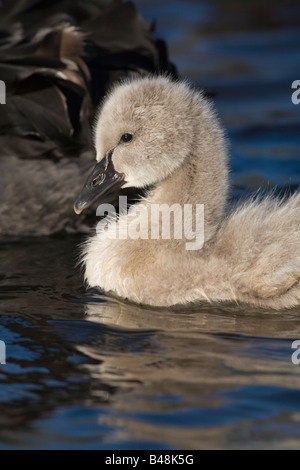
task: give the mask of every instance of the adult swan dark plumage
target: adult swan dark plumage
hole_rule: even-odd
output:
[[[70,232],[85,229],[85,220],[78,220],[72,210],[73,200],[81,185],[82,178],[94,158],[91,141],[90,125],[94,115],[95,108],[113,83],[120,78],[135,75],[142,75],[160,70],[175,73],[172,65],[168,62],[164,43],[155,39],[152,30],[145,23],[132,2],[116,1],[110,4],[85,0],[53,0],[49,2],[38,0],[24,0],[20,2],[4,2],[0,7],[0,79],[6,83],[6,104],[0,105],[0,176],[1,180],[0,235],[44,235],[64,230]]]

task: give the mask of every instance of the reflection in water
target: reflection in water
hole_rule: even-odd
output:
[[[278,315],[273,312],[261,312],[245,310],[233,306],[223,307],[202,306],[190,311],[153,311],[110,301],[104,308],[94,304],[87,305],[87,318],[94,323],[98,321],[128,328],[152,328],[157,330],[148,334],[147,346],[140,355],[131,351],[130,331],[126,330],[122,333],[128,337],[130,347],[125,347],[121,356],[93,345],[81,346],[78,350],[95,360],[100,360],[101,364],[92,364],[89,369],[96,375],[122,387],[122,403],[116,404],[117,414],[103,419],[106,424],[125,427],[135,439],[142,434],[148,441],[156,437],[158,424],[160,439],[173,446],[186,448],[227,447],[238,445],[240,429],[245,427],[248,434],[255,427],[259,444],[273,446],[263,428],[274,428],[272,439],[281,437],[276,431],[276,422],[280,413],[287,410],[287,404],[292,401],[291,412],[300,409],[300,372],[291,362],[291,339],[300,334],[297,310]]]
[[[29,240],[5,244],[0,254],[5,278],[1,283],[2,311],[0,335],[7,343],[7,364],[0,369],[0,447],[119,448],[222,448],[254,446],[294,446],[299,444],[298,432],[300,405],[300,369],[291,362],[291,342],[300,337],[299,308],[280,312],[251,309],[247,306],[203,304],[186,309],[148,309],[105,297],[95,290],[85,290],[80,284],[80,273],[72,268],[78,237]],[[59,270],[60,284],[56,285],[55,274]],[[284,437],[281,431],[288,423],[289,429]]]
[[[94,290],[85,290],[79,270],[74,267],[81,238],[71,236],[3,241],[0,246],[0,292],[1,302],[0,337],[7,345],[7,364],[0,366],[0,448],[39,448],[156,449],[179,448],[185,449],[212,448],[300,448],[300,367],[291,362],[291,341],[300,338],[299,308],[277,312],[238,305],[201,305],[183,309],[148,309],[109,298]],[[171,46],[172,56],[181,71],[212,91],[217,91],[216,104],[228,131],[231,142],[232,170],[236,196],[261,186],[268,188],[276,184],[286,189],[287,185],[298,186],[300,181],[299,110],[290,100],[290,83],[298,78],[299,32],[293,29],[300,17],[295,14],[298,7],[295,2],[252,2],[242,7],[236,2],[183,2],[166,2],[155,9],[156,2],[141,0],[137,4],[148,19],[158,16],[158,29]]]

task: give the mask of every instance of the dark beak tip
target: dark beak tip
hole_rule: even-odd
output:
[[[78,208],[77,204],[75,203],[74,202],[73,208],[75,213],[78,215],[82,212],[82,209]]]
[[[114,167],[111,159],[112,151],[109,151],[106,155],[103,160],[97,163],[78,196],[73,206],[76,214],[80,214],[84,210],[89,207],[98,199],[105,195],[111,197],[111,193],[120,189],[124,183],[125,179],[123,174],[117,172]]]
[[[81,213],[84,209],[86,205],[87,204],[83,202],[78,198],[75,202],[73,206],[74,211],[77,215],[81,214]]]

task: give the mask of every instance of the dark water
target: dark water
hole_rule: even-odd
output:
[[[239,306],[222,306],[204,305],[193,310],[152,310],[121,303],[84,289],[79,271],[74,268],[81,238],[71,236],[3,241],[0,247],[1,302],[0,339],[6,342],[7,351],[6,364],[0,365],[0,448],[164,449],[239,448],[300,448],[300,366],[292,363],[292,341],[300,338],[300,308],[278,312]],[[270,189],[274,187],[295,189],[300,184],[300,107],[291,103],[291,83],[299,78],[300,19],[298,2],[174,1],[159,2],[137,1],[140,10],[149,22],[156,16],[158,33],[168,41],[172,58],[182,74],[189,77],[200,86],[217,93],[215,103],[230,138],[231,172],[235,195],[245,195],[259,187]]]

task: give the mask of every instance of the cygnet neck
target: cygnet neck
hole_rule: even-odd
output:
[[[148,200],[150,204],[167,204],[171,206],[178,203],[182,208],[188,204],[192,205],[194,210],[197,204],[204,204],[204,237],[205,241],[210,240],[216,232],[223,218],[227,201],[228,183],[228,173],[226,161],[227,159],[222,145],[219,149],[219,154],[211,158],[207,155],[203,155],[203,150],[199,148],[190,153],[182,165],[178,168],[168,177],[156,185],[149,196]]]

